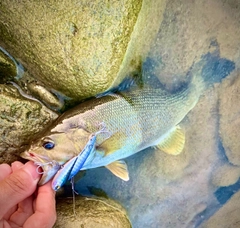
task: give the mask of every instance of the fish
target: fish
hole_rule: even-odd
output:
[[[67,111],[60,116],[50,128],[45,131],[43,136],[31,143],[30,149],[20,155],[27,160],[38,160],[42,156],[47,157],[49,161],[53,160],[62,165],[79,154],[88,142],[91,134],[98,131],[98,127],[100,123],[104,123],[106,132],[98,135],[95,144],[95,148],[91,152],[80,170],[86,170],[101,167],[105,167],[115,175],[125,181],[129,180],[128,166],[123,159],[133,155],[140,151],[149,147],[153,147],[170,155],[178,155],[183,151],[185,142],[185,134],[180,125],[181,122],[185,117],[194,107],[205,90],[214,83],[219,82],[229,74],[235,67],[234,63],[229,60],[222,58],[217,54],[207,53],[201,60],[193,65],[189,71],[190,79],[175,91],[169,91],[165,89],[158,78],[152,84],[147,75],[141,75],[139,80],[132,77],[127,77],[119,86],[123,90],[110,90],[97,97],[92,98]],[[49,172],[50,167],[42,166],[43,170],[49,170],[41,177],[41,185],[54,176],[55,171]],[[218,69],[225,69],[223,73]],[[215,75],[213,70],[218,71]]]
[[[105,127],[102,128],[102,129],[95,133],[93,133],[89,136],[89,140],[87,144],[86,144],[84,148],[79,154],[79,155],[69,160],[57,173],[54,177],[52,183],[52,189],[56,191],[62,187],[65,183],[67,180],[71,180],[79,171],[82,167],[84,163],[87,159],[89,155],[95,148],[96,139],[97,135],[103,132]]]
[[[57,161],[53,160],[50,161],[48,157],[40,155],[37,157],[29,152],[25,152],[25,156],[32,158],[28,160],[30,160],[34,162],[34,163],[37,167],[36,169],[37,173],[42,174],[42,176],[45,178],[41,178],[38,183],[40,185],[42,185],[48,182],[57,172],[61,167],[61,166]],[[41,167],[41,171],[40,169]]]

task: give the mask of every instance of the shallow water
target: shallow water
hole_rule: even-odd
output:
[[[130,180],[125,182],[111,174],[106,168],[99,168],[87,170],[82,178],[75,182],[75,190],[82,195],[88,195],[107,196],[116,200],[125,207],[134,228],[149,227],[178,228],[207,227],[239,227],[240,199],[240,163],[238,130],[240,126],[239,118],[240,108],[240,99],[239,95],[240,85],[239,69],[240,61],[239,13],[235,14],[238,7],[234,7],[234,1],[209,1],[187,2],[175,0],[167,3],[163,21],[156,38],[151,47],[149,53],[142,66],[141,73],[144,77],[145,82],[159,87],[158,78],[161,82],[162,87],[174,93],[188,84],[192,77],[192,66],[204,58],[208,58],[207,64],[203,67],[202,74],[206,80],[218,76],[228,76],[220,83],[208,88],[203,94],[194,108],[186,116],[180,124],[186,135],[186,142],[183,152],[175,157],[153,148],[148,148],[130,157],[124,159],[127,163],[130,176]],[[71,196],[71,186],[65,186],[66,190]],[[213,57],[208,55],[214,53]]]
[[[75,185],[75,189],[79,194],[86,195],[96,194],[93,189],[98,188],[104,192],[110,197],[118,201],[126,208],[133,227],[205,227],[205,223],[221,208],[231,199],[232,195],[239,191],[240,187],[239,172],[240,167],[237,165],[233,166],[227,156],[223,145],[224,135],[220,135],[219,129],[222,122],[221,117],[224,116],[220,108],[222,100],[220,95],[221,89],[221,85],[217,87],[208,89],[202,97],[196,106],[185,118],[180,125],[185,129],[186,137],[186,144],[183,152],[177,156],[168,155],[160,151],[153,148],[149,148],[130,157],[125,160],[128,166],[130,175],[130,180],[125,182],[115,177],[106,168],[100,168],[88,170],[83,178],[78,181]]]
[[[76,191],[83,195],[96,194],[93,189],[98,188],[112,198],[120,202],[126,208],[133,227],[139,228],[144,227],[182,227],[227,227],[225,226],[237,227],[238,217],[231,214],[229,208],[235,208],[239,212],[240,206],[234,206],[231,200],[235,193],[239,202],[240,179],[239,146],[237,134],[234,129],[239,127],[239,99],[236,98],[240,83],[238,70],[240,57],[239,53],[234,56],[234,60],[225,58],[220,52],[220,45],[215,38],[204,43],[208,48],[201,50],[188,47],[189,55],[199,55],[201,59],[209,55],[209,51],[214,52],[216,56],[208,59],[207,63],[202,71],[202,75],[208,79],[221,74],[228,77],[221,83],[207,89],[200,98],[197,104],[184,119],[181,124],[186,134],[186,143],[183,152],[177,156],[171,156],[153,148],[148,148],[126,159],[130,175],[130,180],[125,182],[115,177],[105,168],[87,170],[86,175],[75,184]],[[166,88],[172,92],[176,91],[191,78],[191,66],[184,70],[185,64],[180,61],[178,66],[172,65],[171,60],[176,61],[176,54],[171,46],[166,45],[167,35],[163,35],[165,31],[171,31],[171,26],[161,29],[159,35],[142,67],[143,74],[148,75],[148,79],[153,85],[157,76]],[[164,53],[170,50],[166,61]],[[181,39],[175,43],[182,43]],[[201,61],[197,58],[196,62]]]

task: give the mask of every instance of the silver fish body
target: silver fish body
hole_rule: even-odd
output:
[[[49,157],[49,160],[57,160],[59,164],[63,164],[72,158],[78,155],[79,151],[82,151],[87,142],[87,139],[92,132],[96,132],[100,123],[104,123],[108,133],[99,135],[96,142],[96,149],[83,165],[82,170],[104,166],[108,168],[123,179],[128,180],[128,176],[122,177],[122,174],[118,175],[108,165],[114,162],[122,159],[150,146],[157,145],[167,134],[173,130],[176,126],[192,108],[198,100],[199,95],[195,91],[194,86],[186,88],[177,94],[171,94],[165,91],[159,89],[145,88],[141,90],[137,89],[126,93],[112,94],[85,102],[81,104],[76,108],[62,115],[57,121],[56,126],[51,129],[47,135],[42,138],[30,148],[31,153],[36,155],[43,154]],[[51,150],[47,150],[41,145],[48,140],[54,141],[55,147]],[[126,169],[125,163],[120,162],[117,166],[121,169]]]

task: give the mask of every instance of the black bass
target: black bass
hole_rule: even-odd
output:
[[[117,176],[126,181],[129,177],[126,163],[122,159],[130,156],[148,147],[154,146],[167,153],[175,155],[180,154],[184,147],[185,136],[179,125],[179,124],[187,114],[196,104],[204,89],[214,82],[218,82],[230,73],[234,68],[234,63],[230,70],[210,78],[201,76],[208,65],[207,57],[198,63],[192,72],[194,75],[189,83],[179,89],[174,93],[170,93],[159,86],[148,83],[144,84],[142,88],[136,85],[129,88],[125,85],[125,90],[114,93],[108,93],[103,96],[89,100],[68,111],[59,117],[53,127],[46,132],[44,136],[32,144],[28,151],[22,153],[22,157],[39,163],[46,164],[42,166],[44,173],[39,184],[43,184],[53,177],[56,167],[52,166],[49,162],[54,161],[61,165],[78,155],[83,149],[87,143],[90,135],[99,130],[99,124],[104,124],[106,131],[98,135],[96,139],[96,149],[92,151],[80,170],[90,169],[104,166]],[[216,57],[215,64],[229,65],[231,61],[222,59]],[[213,70],[210,65],[209,71]]]

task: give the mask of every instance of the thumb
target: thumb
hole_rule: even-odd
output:
[[[27,162],[26,164],[17,170],[12,173],[6,178],[0,182],[0,219],[5,215],[8,210],[22,201],[26,198],[33,194],[35,190],[40,177],[40,176],[41,175],[36,172],[36,166],[31,162]]]

